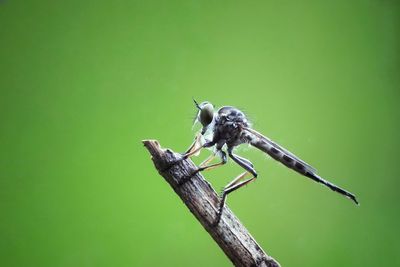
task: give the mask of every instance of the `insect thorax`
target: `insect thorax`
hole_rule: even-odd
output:
[[[226,143],[229,147],[236,146],[244,142],[242,135],[242,127],[249,127],[246,117],[243,112],[233,107],[223,107],[217,111],[217,116],[215,121],[214,130],[214,139],[220,146]]]

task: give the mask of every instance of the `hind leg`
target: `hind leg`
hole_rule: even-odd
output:
[[[216,220],[215,224],[218,224],[221,218],[226,200],[227,196],[234,191],[246,185],[251,182],[252,182],[256,179],[258,175],[250,161],[247,160],[241,157],[237,156],[232,153],[232,149],[228,148],[228,151],[229,157],[246,170],[246,172],[241,174],[237,177],[223,189],[223,190]],[[244,177],[249,173],[253,175],[253,177],[243,181],[240,181],[244,179]]]

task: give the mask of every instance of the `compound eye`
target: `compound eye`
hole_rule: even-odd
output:
[[[210,104],[208,103],[203,105],[202,104],[199,119],[199,120],[203,126],[203,127],[208,125],[212,122],[214,114],[213,106]]]

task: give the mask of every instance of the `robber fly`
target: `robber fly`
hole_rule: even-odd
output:
[[[317,175],[317,170],[284,148],[250,127],[250,125],[244,113],[235,107],[229,106],[224,106],[215,111],[213,105],[207,101],[199,104],[193,99],[196,107],[198,110],[195,121],[200,122],[203,126],[200,134],[197,135],[195,140],[183,156],[185,158],[198,154],[201,149],[215,147],[214,153],[206,160],[200,164],[199,171],[215,168],[226,163],[228,159],[227,155],[236,163],[242,167],[245,171],[224,187],[221,198],[216,223],[218,223],[221,217],[227,195],[236,190],[248,184],[256,179],[258,175],[252,163],[248,160],[233,153],[233,149],[241,144],[246,143],[264,152],[287,167],[313,180],[326,186],[332,190],[341,194],[358,204],[356,197],[351,193],[333,184]],[[216,156],[221,157],[221,162],[213,164],[208,164]],[[210,131],[212,138],[209,140],[205,140],[204,135]],[[245,179],[247,175],[251,175],[253,177]]]

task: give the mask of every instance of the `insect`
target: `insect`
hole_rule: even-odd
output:
[[[244,113],[235,107],[228,106],[224,106],[215,111],[213,105],[208,102],[203,102],[199,104],[193,99],[195,105],[198,110],[195,121],[199,121],[202,125],[201,133],[196,136],[195,140],[183,156],[183,158],[187,158],[199,153],[201,149],[215,147],[214,153],[199,166],[199,171],[209,170],[225,164],[229,158],[242,167],[245,171],[234,179],[227,185],[223,189],[216,222],[217,224],[220,220],[227,196],[234,191],[256,180],[258,175],[252,163],[248,160],[233,153],[233,149],[243,143],[247,143],[267,154],[284,165],[300,174],[326,186],[332,190],[339,193],[353,201],[358,205],[355,195],[333,184],[317,175],[317,170],[284,148],[250,127],[250,125]],[[209,164],[216,156],[220,156],[221,162],[213,164]],[[210,140],[201,141],[208,131],[212,134]],[[245,179],[249,174],[253,177]]]

